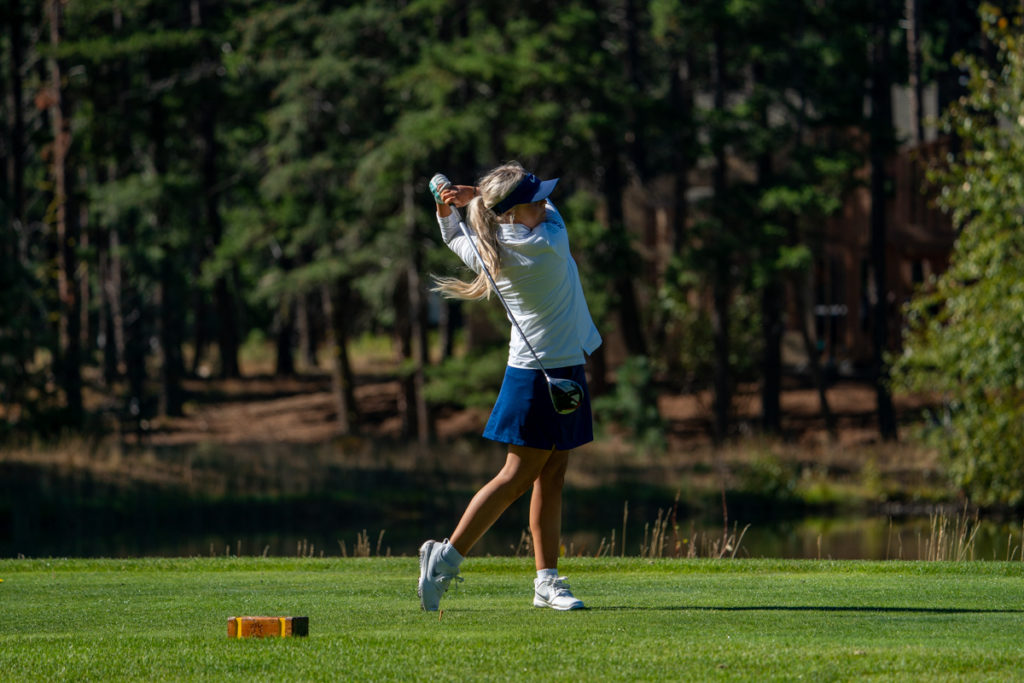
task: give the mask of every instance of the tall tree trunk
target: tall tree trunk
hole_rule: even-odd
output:
[[[24,225],[25,189],[25,131],[23,101],[23,81],[21,73],[23,62],[23,32],[21,6],[22,0],[9,0],[8,9],[10,52],[10,128],[8,166],[9,197],[12,225]]]
[[[943,0],[941,11],[948,21],[947,40],[943,56],[944,63],[954,55],[968,48],[975,35],[973,29],[977,24],[976,6],[974,3],[966,4],[959,0]],[[951,103],[959,99],[966,91],[966,84],[961,82],[963,72],[958,68],[949,67],[942,72],[937,80],[938,107],[939,111],[946,111]],[[955,136],[952,142],[957,142]]]
[[[115,227],[111,229],[110,240],[112,259],[111,277],[113,321],[119,357],[119,373],[128,380],[122,413],[126,426],[133,425],[137,440],[140,444],[144,437],[142,424],[149,411],[146,383],[147,376],[146,361],[151,324],[141,287],[141,278],[149,276],[147,262],[138,241],[136,220],[123,223],[123,234]],[[129,77],[126,69],[116,68],[121,86],[118,90],[118,111],[126,115],[132,105],[128,99]],[[113,16],[114,31],[123,29],[123,13],[115,6]],[[111,163],[109,177],[114,180],[119,177],[119,168]],[[122,243],[126,258],[122,258]]]
[[[401,423],[401,434],[406,438],[410,438],[416,434],[416,393],[413,373],[409,371],[410,360],[413,355],[413,342],[412,315],[409,297],[408,269],[398,273],[392,300],[395,315],[394,336],[394,347],[398,364],[401,369],[399,375],[399,391],[397,399],[397,410]]]
[[[303,346],[303,354],[308,368],[312,370],[319,368],[318,350],[323,339],[324,321],[322,308],[318,306],[317,300],[312,293],[304,295],[306,304],[302,315],[308,330],[308,335]]]
[[[62,87],[63,79],[63,68],[57,56],[62,39],[63,12],[61,0],[50,0],[47,5],[52,55],[49,59],[51,86],[51,115],[53,130],[53,157],[54,198],[58,261],[58,295],[60,304],[59,339],[59,370],[60,384],[64,392],[69,421],[73,424],[81,423],[83,409],[82,400],[79,293],[77,282],[77,251],[79,244],[79,231],[78,216],[73,203],[73,175],[69,158],[71,143],[70,114],[70,102]]]
[[[293,340],[295,336],[295,307],[292,299],[285,295],[280,303],[276,317],[276,353],[275,376],[282,377],[290,377],[295,375],[295,368],[293,350]]]
[[[217,337],[220,360],[220,376],[226,378],[236,378],[241,376],[238,360],[240,343],[240,336],[238,326],[238,317],[235,304],[235,298],[229,283],[229,275],[222,275],[217,276],[214,286],[214,296],[217,315]],[[216,222],[220,222],[218,211]],[[230,274],[234,274],[233,268]]]
[[[94,350],[94,343],[95,335],[91,334],[90,323],[90,265],[88,259],[81,259],[78,264],[77,275],[79,283],[79,344],[84,359],[90,358]],[[77,202],[79,210],[79,226],[81,252],[88,254],[93,241],[90,230],[88,204],[81,202]],[[88,185],[88,176],[83,169],[79,174],[79,182],[84,186]]]
[[[112,365],[108,365],[108,369],[113,369],[107,376],[108,384],[112,384],[119,378],[126,374],[126,353],[125,324],[122,303],[122,260],[118,229],[113,226],[109,229],[108,238],[108,264],[107,274],[104,278],[104,293],[109,309],[109,324],[108,345],[113,347]]]
[[[715,442],[721,444],[727,437],[730,419],[731,403],[731,376],[729,360],[730,348],[729,326],[730,322],[730,300],[731,284],[727,266],[722,257],[718,257],[714,266],[712,289],[713,306],[711,319],[714,348],[713,388],[714,392],[713,407],[713,437]]]
[[[105,267],[101,267],[100,281],[101,294],[106,320],[104,325],[106,341],[104,352],[104,378],[108,387],[113,387],[116,382],[128,375],[127,356],[128,334],[124,310],[134,299],[128,295],[135,292],[133,287],[130,293],[123,288],[124,262],[118,225],[114,222],[107,225],[102,248],[107,256]],[[111,81],[118,83],[114,115],[125,116],[128,111],[129,78],[126,65],[118,65],[111,68]],[[120,177],[119,161],[113,159],[97,169],[97,177],[101,183],[114,181]],[[115,5],[112,9],[111,28],[116,35],[123,29],[123,10]],[[134,247],[133,240],[128,240],[129,249]],[[129,264],[133,259],[129,255]]]
[[[330,367],[332,383],[332,391],[337,407],[337,417],[339,432],[343,434],[353,434],[358,432],[359,418],[354,392],[355,383],[350,362],[347,344],[348,334],[344,311],[348,288],[347,283],[339,281],[333,293],[328,285],[323,285],[320,290],[322,305],[327,322],[325,333],[330,359]]]
[[[723,442],[728,433],[731,403],[730,339],[729,335],[731,291],[730,257],[721,241],[720,235],[725,228],[727,197],[727,164],[724,135],[721,131],[712,131],[712,145],[715,162],[712,174],[713,210],[721,225],[714,238],[713,247],[712,279],[711,283],[713,304],[711,318],[714,349],[713,390],[713,437],[716,443]],[[715,111],[725,111],[725,61],[722,28],[716,25],[714,33],[712,81]]]
[[[295,314],[295,326],[298,339],[297,343],[303,370],[307,372],[315,371],[317,367],[316,351],[317,347],[317,333],[313,318],[313,303],[308,293],[302,293],[296,297],[295,302],[296,309]]]
[[[781,340],[783,327],[782,314],[782,297],[781,276],[772,263],[765,264],[766,281],[761,290],[761,327],[763,346],[761,365],[761,419],[762,429],[768,433],[777,434],[781,432],[781,385],[782,381]],[[765,132],[769,132],[768,101],[757,93],[757,88],[765,79],[763,64],[755,62],[751,69],[753,83],[752,94],[757,105],[756,118],[758,127]],[[773,183],[773,171],[772,149],[767,147],[758,151],[756,160],[757,186],[764,193]],[[773,241],[768,244],[768,254],[773,261],[778,252],[778,245]]]
[[[923,144],[924,140],[923,115],[923,97],[921,73],[921,55],[919,43],[919,29],[920,25],[918,0],[905,0],[905,18],[907,46],[911,138],[913,143],[917,145]]]
[[[439,318],[438,322],[440,354],[442,361],[450,359],[454,353],[454,339],[460,312],[456,301],[448,299],[441,299],[439,307]]]
[[[140,289],[140,280],[147,268],[146,261],[138,246],[135,222],[128,222],[125,228],[125,243],[128,247],[129,260],[127,276],[119,268],[114,271],[119,283],[118,289],[123,297],[124,372],[128,382],[128,391],[125,397],[124,415],[126,420],[133,422],[138,439],[142,439],[142,421],[148,414],[148,401],[146,393],[146,360],[150,330],[150,323],[143,295]]]
[[[780,284],[778,273],[775,272],[761,290],[762,335],[764,347],[762,362],[762,380],[761,393],[762,401],[761,420],[762,428],[766,433],[777,434],[781,432],[782,424],[781,397],[782,377],[781,345],[783,328],[782,305],[782,295],[783,289]]]
[[[25,18],[21,13],[21,0],[10,0],[6,8],[7,20],[9,24],[9,78],[0,89],[0,105],[8,115],[1,123],[6,137],[6,162],[0,170],[0,200],[6,204],[7,211],[0,223],[0,295],[8,298],[0,304],[0,345],[3,349],[0,354],[8,359],[0,358],[0,370],[4,375],[0,385],[0,401],[12,406],[22,405],[28,382],[27,364],[35,345],[27,325],[21,324],[31,318],[28,298],[20,294],[25,291],[27,259],[19,258],[25,234],[25,136],[22,70],[23,62],[23,34]],[[4,81],[4,74],[0,74],[0,84]]]
[[[884,355],[887,351],[889,302],[888,297],[886,251],[887,246],[886,203],[886,159],[893,146],[891,90],[891,68],[889,54],[890,3],[886,0],[876,0],[876,13],[873,34],[871,99],[870,182],[871,201],[870,220],[870,256],[876,299],[872,312],[873,334],[873,376],[876,390],[879,431],[884,441],[897,439],[897,429],[892,398],[888,388],[889,372]]]
[[[629,127],[628,140],[628,152],[633,174],[641,184],[646,180],[647,166],[645,138],[646,139],[642,108],[636,105],[643,90],[643,69],[641,64],[640,49],[642,34],[637,0],[625,0],[626,59],[625,64],[627,81],[638,96],[628,99],[627,118]]]
[[[183,324],[180,302],[183,298],[183,288],[174,258],[168,253],[160,260],[159,271],[159,281],[157,293],[159,314],[159,335],[161,356],[160,371],[161,389],[159,397],[158,413],[163,416],[179,416],[183,414],[184,394],[182,386],[184,367],[181,349],[181,335]]]
[[[412,379],[416,418],[416,436],[419,445],[427,445],[433,437],[433,426],[425,394],[425,369],[429,362],[427,307],[421,277],[423,262],[423,253],[422,242],[417,225],[415,210],[415,190],[412,180],[408,179],[405,184],[404,193],[404,210],[406,226],[407,242],[412,248],[407,267],[407,275],[409,306],[411,317],[412,358],[413,364]]]
[[[611,235],[609,243],[618,253],[613,254],[612,261],[618,264],[612,283],[617,305],[619,327],[628,353],[637,356],[647,356],[647,348],[639,314],[633,278],[635,274],[628,264],[632,261],[628,235],[625,227],[623,201],[625,182],[619,150],[612,131],[606,130],[602,135],[601,149],[604,157],[600,179],[601,191],[606,204],[608,231]]]
[[[205,221],[209,231],[212,251],[220,245],[223,235],[223,222],[220,211],[219,173],[218,164],[219,145],[216,138],[217,96],[210,92],[203,103],[200,118],[200,132],[203,142],[201,170],[205,192],[203,197]],[[217,341],[220,359],[220,376],[227,378],[236,378],[240,376],[238,357],[240,344],[237,312],[228,274],[217,275],[214,285],[214,304],[217,320]]]
[[[128,383],[128,390],[124,411],[126,419],[134,423],[136,432],[141,440],[142,432],[142,421],[147,411],[146,378],[147,321],[141,294],[133,278],[129,278],[124,294],[126,306],[125,327],[125,366]],[[141,258],[137,255],[135,259],[137,265]]]
[[[298,339],[297,343],[302,366],[305,372],[315,372],[318,368],[317,352],[321,341],[321,328],[317,317],[318,307],[314,297],[314,293],[304,292],[296,296],[295,303],[295,322]],[[303,247],[300,258],[300,263],[304,265],[312,262],[315,258],[312,248]]]
[[[689,214],[689,209],[687,197],[689,190],[689,175],[693,155],[692,144],[692,137],[694,98],[691,80],[691,56],[687,54],[674,64],[671,72],[670,97],[677,123],[675,130],[675,157],[678,162],[674,172],[673,193],[675,200],[675,208],[672,224],[672,245],[674,254],[681,254],[685,245]]]
[[[809,313],[808,292],[808,282],[797,280],[793,283],[796,312],[801,336],[807,356],[812,382],[816,389],[818,394],[820,408],[830,440],[834,441],[838,439],[837,423],[828,401],[826,378],[821,366],[818,347],[810,332],[811,326],[811,318]]]
[[[624,126],[619,120],[603,126],[599,132],[597,141],[600,157],[600,167],[597,172],[599,190],[605,201],[607,226],[609,234],[610,262],[616,265],[611,285],[612,296],[618,316],[618,327],[629,355],[647,356],[647,346],[638,306],[634,280],[637,274],[632,262],[633,256],[624,217],[623,196],[627,183],[624,158],[630,164],[635,174],[643,171],[637,167],[645,164],[643,150],[636,144],[638,110],[628,101],[623,108],[622,114],[626,120]],[[623,8],[624,36],[612,29],[610,39],[626,41],[625,80],[635,85],[639,80],[639,34],[635,0],[626,0]]]
[[[158,414],[162,416],[181,416],[183,409],[182,379],[184,371],[181,349],[182,321],[180,302],[183,298],[183,286],[178,268],[176,252],[169,240],[161,240],[162,254],[158,267],[157,305],[158,309],[158,335],[160,350],[160,391],[158,397]],[[156,232],[162,236],[171,233],[169,200],[163,187],[167,180],[168,166],[166,140],[166,113],[161,102],[157,99],[151,107],[151,138],[153,146],[153,164],[161,189],[155,206]]]
[[[222,95],[219,79],[212,78],[205,81],[203,102],[200,106],[198,125],[202,146],[200,169],[204,188],[203,201],[204,218],[209,237],[207,250],[212,252],[220,246],[223,236],[223,221],[220,209],[220,171],[218,163],[221,150],[217,138],[217,125]],[[228,273],[220,273],[214,282],[213,303],[217,324],[216,332],[220,361],[220,376],[226,378],[237,378],[241,374],[238,360],[241,337],[239,329],[239,313],[231,286],[239,281],[237,267],[232,267]],[[200,28],[211,23],[211,14],[221,11],[220,4],[195,0],[188,0],[190,26]],[[219,59],[220,47],[206,38],[201,45],[205,55],[211,60]]]
[[[14,222],[14,209],[11,197],[13,190],[11,180],[13,173],[13,133],[13,116],[9,111],[9,101],[13,101],[14,97],[8,97],[7,88],[7,75],[2,69],[6,59],[13,60],[13,56],[0,50],[0,148],[3,152],[0,157],[0,205],[6,212],[2,215],[9,220],[4,223],[0,223],[0,268],[6,265],[5,257],[8,234],[7,225]],[[0,9],[0,26],[6,25],[6,6]]]
[[[99,327],[101,336],[103,341],[101,350],[103,355],[102,376],[104,385],[108,388],[113,386],[118,376],[118,361],[115,349],[114,336],[114,317],[109,284],[111,280],[112,258],[108,245],[102,243],[98,250],[98,268],[100,307]]]
[[[194,377],[200,376],[202,363],[209,340],[208,320],[208,308],[206,294],[202,287],[196,286],[193,290],[192,308],[194,321],[193,325],[193,354],[189,374]],[[202,264],[202,259],[196,259],[192,271],[193,281],[198,283]]]
[[[686,245],[689,214],[689,177],[693,156],[692,144],[693,134],[693,95],[690,79],[690,66],[689,54],[673,55],[669,68],[669,82],[668,111],[674,119],[673,132],[669,141],[675,164],[671,170],[673,181],[673,207],[669,225],[672,257],[682,256]],[[665,307],[655,307],[652,313],[653,319],[650,329],[652,353],[664,358],[670,375],[681,376],[680,355],[676,349],[668,348],[672,314]]]

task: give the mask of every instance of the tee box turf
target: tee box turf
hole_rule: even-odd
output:
[[[246,616],[228,618],[228,638],[308,636],[309,617],[283,617]]]

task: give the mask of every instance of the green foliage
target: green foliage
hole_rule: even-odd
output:
[[[170,52],[182,50],[194,50],[199,47],[204,37],[202,32],[193,30],[180,31],[142,32],[120,38],[108,36],[94,39],[77,41],[62,46],[56,53],[61,59],[75,59],[96,62],[132,57],[143,51],[151,53]]]
[[[617,371],[614,392],[593,399],[593,410],[596,423],[606,429],[612,425],[626,431],[630,441],[638,450],[648,453],[660,453],[666,448],[665,425],[658,409],[657,402],[650,399],[655,395],[650,361],[645,357],[634,356],[626,359]]]
[[[664,331],[664,348],[658,356],[659,370],[668,372],[676,383],[687,388],[708,386],[715,371],[712,364],[714,345],[710,315],[699,299],[702,285],[701,274],[694,268],[677,259],[669,264],[663,284],[658,290],[656,308],[661,318],[666,321]],[[743,380],[755,375],[762,345],[760,308],[751,288],[752,282],[746,282],[744,287],[738,288],[732,300],[729,333],[731,341],[730,366],[736,377]]]
[[[610,287],[614,271],[609,261],[610,251],[604,243],[608,238],[608,230],[598,219],[596,214],[599,203],[598,197],[589,192],[577,192],[558,204],[571,233],[571,242],[578,262],[581,280],[591,315],[600,329],[612,313],[612,307]]]
[[[52,399],[46,387],[47,373],[41,370],[35,362],[39,343],[50,336],[46,319],[42,314],[42,302],[37,299],[38,286],[33,277],[13,255],[0,242],[0,289],[6,296],[0,296],[0,319],[5,323],[0,328],[0,420],[0,440],[16,429],[37,429],[48,410],[53,410]]]
[[[496,400],[505,371],[508,352],[507,346],[501,346],[461,356],[454,356],[437,365],[426,368],[428,382],[425,392],[427,398],[431,403],[462,408],[490,408]]]
[[[733,298],[732,313],[730,320],[730,333],[731,345],[730,364],[738,380],[747,380],[756,379],[763,341],[760,304],[754,292],[744,289]]]
[[[665,351],[660,354],[663,363],[677,383],[685,387],[702,387],[709,383],[713,369],[711,363],[714,349],[710,317],[707,310],[694,301],[698,283],[696,273],[681,267],[677,258],[670,265],[666,274],[665,283],[658,291],[657,305],[658,311],[666,322],[664,326]]]
[[[797,496],[797,489],[799,482],[799,473],[796,467],[791,463],[784,462],[772,453],[768,452],[759,455],[739,470],[740,490],[775,502],[784,503],[795,500]]]
[[[713,353],[705,298],[712,275],[729,273],[731,375],[751,378],[760,351],[757,297],[763,287],[807,268],[817,253],[816,230],[841,200],[859,156],[834,140],[856,139],[862,116],[870,7],[855,0],[751,0],[626,3],[616,0],[508,3],[425,0],[158,2],[154,0],[80,0],[65,2],[62,44],[51,49],[43,3],[15,0],[0,10],[25,39],[21,64],[10,64],[13,30],[0,34],[0,73],[23,75],[25,221],[8,230],[9,183],[0,181],[0,249],[4,254],[0,286],[0,399],[55,404],[59,357],[56,331],[63,307],[56,292],[52,138],[46,58],[59,58],[72,121],[69,159],[89,245],[78,253],[88,288],[86,365],[115,354],[104,391],[124,393],[124,368],[151,368],[161,330],[202,348],[231,330],[237,339],[285,325],[300,298],[316,319],[322,292],[336,296],[347,331],[401,334],[406,277],[451,267],[451,256],[438,238],[425,182],[438,169],[465,182],[502,160],[518,159],[535,171],[564,178],[556,200],[566,214],[590,307],[601,330],[635,297],[654,374],[674,377],[678,386],[706,385]],[[685,196],[672,208],[664,181],[683,176],[704,186],[722,144],[729,159],[724,197]],[[688,214],[672,255],[637,249],[641,223],[664,225],[675,208]],[[929,19],[928,73],[943,72],[944,36],[955,28],[955,16]],[[725,103],[708,102],[720,68]],[[131,333],[109,335],[114,310]],[[0,131],[8,141],[14,118],[6,108]],[[627,230],[616,207],[625,196],[625,220],[643,217]],[[109,336],[135,348],[130,361]],[[145,396],[123,396],[123,403],[148,405]],[[627,277],[637,296],[620,291]],[[772,172],[752,174],[767,159]],[[4,79],[4,107],[13,98]]]
[[[929,439],[948,459],[952,476],[975,503],[1017,505],[1024,503],[1024,229],[1019,200],[1024,191],[1024,119],[1020,115],[1020,103],[1024,97],[1024,38],[1019,19],[1009,23],[992,4],[981,8],[986,32],[999,51],[994,64],[980,58],[962,58],[970,92],[951,107],[942,120],[946,130],[962,139],[962,151],[932,173],[932,179],[942,187],[939,203],[949,213],[960,231],[948,270],[923,288],[905,310],[908,323],[902,356],[896,359],[894,381],[900,389],[934,394],[945,406],[929,428]]]

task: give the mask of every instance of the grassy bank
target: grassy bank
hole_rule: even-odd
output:
[[[555,613],[530,607],[532,564],[522,559],[472,559],[465,567],[466,582],[449,594],[442,615],[421,613],[414,592],[415,558],[329,559],[222,558],[167,560],[0,560],[0,601],[6,614],[0,625],[0,669],[8,680],[151,680],[272,678],[278,680],[523,680],[850,679],[855,678],[1005,680],[1018,676],[1024,661],[1022,563],[957,563],[567,559],[561,568],[590,609],[577,613]],[[309,638],[235,642],[225,637],[228,617],[249,614],[310,616]]]

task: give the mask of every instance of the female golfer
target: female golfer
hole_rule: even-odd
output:
[[[533,605],[564,611],[583,608],[557,570],[560,545],[562,489],[570,450],[593,440],[591,408],[584,370],[585,356],[600,346],[601,338],[591,318],[573,258],[564,221],[551,202],[546,200],[559,179],[541,181],[515,161],[492,170],[474,186],[452,185],[441,191],[436,213],[444,241],[478,276],[470,281],[439,277],[436,289],[448,298],[479,299],[490,296],[489,282],[467,237],[460,232],[458,218],[448,205],[468,206],[468,220],[478,252],[528,341],[513,327],[507,368],[497,400],[482,436],[508,445],[507,459],[501,471],[475,494],[447,541],[428,540],[421,546],[418,591],[423,609],[435,610],[466,555],[510,504],[532,487],[530,519],[537,573]],[[584,390],[580,407],[570,414],[556,413],[542,367],[530,351],[530,344],[552,377],[574,379]]]

